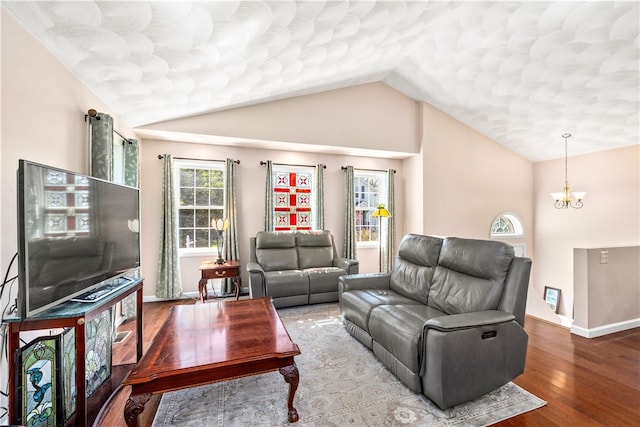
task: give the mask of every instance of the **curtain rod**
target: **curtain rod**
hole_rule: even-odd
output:
[[[295,164],[279,163],[275,163],[273,164],[283,166],[302,167],[314,167],[309,165]],[[260,165],[263,166],[267,164],[267,162],[265,161],[260,161]],[[324,170],[325,168],[326,170],[327,166],[323,164],[322,166]]]
[[[381,172],[387,172],[387,170],[377,169],[370,169],[358,168],[354,168],[354,170],[366,171]],[[346,171],[347,169],[347,167],[345,166],[341,166],[341,170]],[[394,169],[389,169],[394,173],[396,173],[396,170]]]
[[[199,158],[178,157],[177,157],[173,157],[174,159],[181,160],[185,160],[204,161],[216,161],[223,162],[224,160],[205,159]],[[165,157],[161,154],[158,154],[158,159],[162,159]],[[237,164],[240,164],[240,160],[234,160],[233,162]]]
[[[88,117],[94,118],[94,119],[98,121],[100,120],[100,116],[98,116],[98,112],[94,109],[89,109],[87,114],[85,114],[85,121],[86,121]],[[133,141],[131,139],[124,136],[114,129],[113,132],[122,138],[122,139],[130,144],[133,144]]]

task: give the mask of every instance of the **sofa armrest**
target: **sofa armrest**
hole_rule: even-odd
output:
[[[430,319],[425,323],[424,327],[446,332],[450,331],[474,328],[484,326],[509,322],[515,319],[514,314],[496,310],[489,310],[485,311],[457,314],[442,316]]]
[[[390,275],[387,273],[369,273],[367,274],[361,274],[341,276],[338,280],[338,294],[339,296],[344,292],[353,290],[372,289],[390,289]]]
[[[343,269],[350,275],[357,274],[359,270],[359,261],[342,257],[338,257],[333,259],[333,266],[338,267]]]
[[[246,264],[246,268],[249,274],[250,290],[250,298],[257,298],[262,297],[266,295],[266,286],[263,268],[256,262],[250,262]]]

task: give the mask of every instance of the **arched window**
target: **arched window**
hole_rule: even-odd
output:
[[[503,213],[494,219],[491,228],[490,235],[492,238],[521,237],[524,235],[522,223],[516,215],[511,213]]]
[[[511,239],[507,242],[514,247],[515,253],[518,256],[525,256],[526,248],[524,241],[524,232],[522,222],[514,213],[502,213],[493,220],[490,231],[490,238],[498,240]]]

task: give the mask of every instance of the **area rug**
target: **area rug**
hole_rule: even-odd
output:
[[[293,403],[300,416],[299,422],[291,425],[287,420],[287,399],[289,386],[278,371],[169,393],[163,396],[152,426],[288,426],[433,426],[486,426],[545,405],[544,401],[512,383],[471,402],[443,411],[422,395],[413,393],[380,363],[370,351],[347,333],[343,327],[337,303],[315,305],[282,309],[278,311],[293,341],[298,344],[303,354],[295,358],[300,374],[300,383]]]

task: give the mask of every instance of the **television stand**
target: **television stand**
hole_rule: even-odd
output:
[[[92,426],[104,403],[108,401],[108,397],[115,392],[128,372],[134,367],[135,363],[120,365],[112,367],[112,375],[90,396],[86,397],[86,365],[85,330],[87,322],[100,316],[103,311],[111,307],[130,295],[136,293],[136,363],[142,358],[143,350],[142,323],[142,293],[143,283],[142,279],[134,279],[116,292],[94,303],[83,303],[72,301],[66,302],[34,316],[26,318],[13,317],[3,319],[3,322],[8,324],[9,336],[8,366],[11,371],[15,370],[16,356],[16,350],[20,348],[20,333],[25,331],[46,330],[61,328],[75,328],[75,360],[83,363],[76,363],[75,379],[76,395],[76,411],[65,423],[65,425],[83,427]],[[16,375],[9,375],[9,424],[15,424],[17,417]]]

